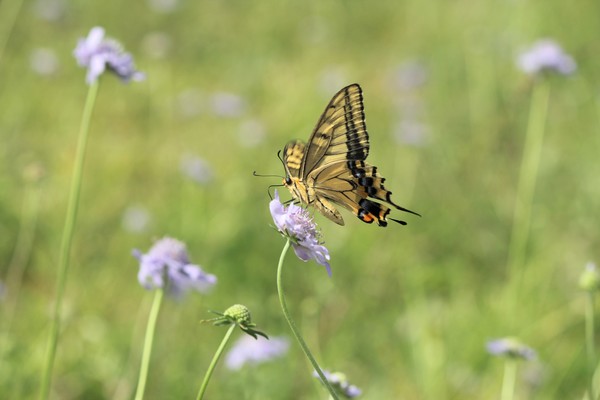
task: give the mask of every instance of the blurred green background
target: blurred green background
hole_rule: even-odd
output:
[[[421,213],[423,218],[396,214],[410,223],[406,226],[370,227],[346,212],[344,228],[316,215],[331,254],[332,278],[320,266],[288,256],[284,276],[290,308],[323,368],[344,371],[367,399],[498,399],[504,363],[486,353],[485,342],[496,337],[515,335],[538,351],[538,359],[520,365],[516,391],[520,399],[582,398],[588,384],[584,337],[585,296],[576,283],[587,261],[598,260],[600,188],[599,136],[600,23],[598,2],[528,1],[333,1],[281,2],[150,0],[141,2],[44,0],[0,2],[0,29],[7,41],[0,60],[0,279],[3,284],[0,324],[0,393],[2,398],[34,398],[38,392],[55,289],[58,255],[79,125],[86,93],[85,74],[71,55],[78,40],[99,24],[130,51],[148,80],[123,86],[114,76],[103,75],[93,117],[52,391],[53,399],[130,399],[136,386],[144,329],[153,294],[139,287],[133,247],[146,252],[155,239],[168,235],[186,242],[193,261],[218,276],[219,282],[210,295],[191,294],[181,301],[166,300],[159,318],[146,399],[193,399],[224,330],[198,321],[237,302],[248,305],[259,328],[272,336],[290,335],[279,306],[275,284],[276,265],[284,240],[271,227],[266,187],[281,180],[253,177],[251,173],[284,174],[276,153],[292,138],[306,139],[334,92],[354,81],[362,85],[371,144],[370,162],[378,166],[397,203]],[[549,77],[550,98],[519,299],[512,297],[515,276],[508,273],[507,257],[533,83],[514,63],[518,53],[543,36],[555,39],[577,61],[578,71],[571,77]],[[234,373],[219,365],[207,392],[210,399],[308,399],[327,398],[298,346],[293,342],[287,357]]]

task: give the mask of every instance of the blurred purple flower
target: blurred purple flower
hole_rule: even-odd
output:
[[[230,118],[238,117],[242,115],[246,108],[246,104],[243,98],[237,94],[225,92],[216,92],[211,97],[212,108],[214,113],[219,117]]]
[[[231,370],[238,370],[246,364],[257,364],[269,361],[282,356],[288,351],[289,345],[288,339],[280,337],[273,337],[268,340],[262,337],[255,339],[250,336],[244,335],[233,346],[226,356],[225,363],[227,368]]]
[[[87,37],[80,39],[73,53],[79,65],[88,69],[86,79],[87,84],[91,84],[97,80],[99,76],[103,74],[105,70],[113,71],[122,81],[127,82],[131,80],[138,81],[145,79],[145,75],[135,69],[133,58],[130,53],[126,53],[120,43],[115,40],[109,38],[105,38],[105,32],[103,28],[99,27],[93,27]]]
[[[430,131],[428,126],[424,123],[419,122],[415,120],[406,119],[399,122],[396,126],[394,132],[394,137],[399,144],[404,144],[418,147],[422,147],[426,145],[428,141]]]
[[[151,219],[147,209],[141,206],[135,205],[127,208],[124,212],[122,218],[122,225],[124,229],[130,232],[137,233],[143,232],[147,229]]]
[[[528,360],[533,360],[536,356],[536,351],[527,346],[515,338],[509,337],[487,341],[486,347],[488,352],[493,355]]]
[[[355,386],[350,384],[345,374],[340,372],[335,372],[331,373],[326,370],[322,371],[329,383],[337,393],[344,397],[349,399],[357,397],[362,394],[362,390]],[[319,379],[320,378],[317,372],[313,370],[313,376]]]
[[[157,59],[162,59],[166,58],[169,54],[173,46],[171,37],[167,34],[163,32],[151,32],[146,34],[142,41],[142,45],[141,46],[145,54],[152,58]]]
[[[197,265],[191,264],[189,258],[185,244],[178,240],[166,237],[157,241],[152,247],[148,253],[142,254],[139,250],[135,249],[132,254],[140,261],[140,269],[138,275],[138,279],[141,285],[147,289],[153,289],[166,288],[170,294],[176,297],[180,297],[188,291],[194,289],[202,293],[206,292],[217,283],[217,279],[214,275],[206,273]]]
[[[205,99],[203,95],[199,90],[192,88],[183,91],[179,93],[175,99],[175,106],[177,110],[182,117],[189,118],[194,117],[200,114],[206,107],[206,103]]]
[[[179,0],[148,0],[148,4],[155,12],[164,13],[170,13],[175,11],[179,6]]]
[[[66,7],[65,0],[37,0],[34,5],[34,10],[39,18],[43,19],[47,21],[57,21],[65,16]]]
[[[427,82],[428,76],[428,71],[420,61],[416,60],[409,60],[399,65],[393,72],[393,76],[392,78],[397,89],[404,92],[416,89],[422,86]]]
[[[211,166],[207,161],[197,156],[188,155],[184,155],[181,160],[180,165],[180,169],[184,175],[197,183],[202,184],[207,184],[213,180],[214,176],[213,168]]]
[[[292,203],[286,208],[280,201],[277,190],[275,190],[275,195],[269,206],[272,217],[279,232],[284,236],[291,240],[296,256],[303,261],[307,261],[313,259],[318,263],[326,267],[329,276],[331,276],[331,271],[329,263],[330,256],[327,248],[319,242],[320,234],[315,223],[305,209]]]
[[[527,74],[534,75],[546,71],[551,71],[559,73],[563,75],[569,75],[575,72],[577,67],[573,58],[564,52],[562,48],[554,41],[550,39],[543,39],[534,43],[528,50],[521,53],[518,58],[517,63],[520,69]]]
[[[57,72],[59,65],[59,61],[57,56],[54,50],[50,48],[37,48],[32,50],[30,54],[30,66],[33,71],[40,75],[45,76],[49,76],[54,74]]]
[[[260,120],[254,119],[249,119],[241,123],[238,130],[238,135],[240,143],[245,147],[255,147],[264,141],[266,134],[266,130],[264,124]]]

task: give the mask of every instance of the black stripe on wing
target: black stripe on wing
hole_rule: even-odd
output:
[[[313,169],[343,160],[365,160],[369,152],[369,140],[366,127],[362,91],[358,84],[353,84],[339,91],[331,100],[321,117],[308,141],[306,155],[301,171],[302,176],[307,177]]]
[[[315,174],[314,188],[317,196],[322,196],[354,213],[358,218],[367,223],[375,221],[382,227],[387,225],[386,218],[390,211],[389,205],[399,210],[418,215],[419,214],[398,205],[391,200],[391,192],[387,191],[383,185],[385,179],[378,174],[377,168],[362,161],[349,161],[345,163],[338,163],[324,167]],[[391,219],[404,225],[404,221]]]

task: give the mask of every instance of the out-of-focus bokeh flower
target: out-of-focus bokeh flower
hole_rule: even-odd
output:
[[[259,120],[255,119],[250,119],[242,122],[239,127],[238,134],[240,144],[245,147],[255,147],[263,142],[266,136],[266,130],[263,123]]]
[[[150,8],[156,12],[161,13],[170,13],[176,10],[179,6],[179,0],[148,0],[148,4]]]
[[[189,178],[195,182],[203,185],[209,183],[213,180],[214,176],[214,172],[212,167],[207,161],[202,158],[197,156],[193,156],[188,154],[183,156],[180,163],[180,168],[182,173]]]
[[[243,114],[246,108],[246,103],[242,97],[236,94],[227,92],[216,92],[211,97],[210,101],[214,114],[220,117],[229,118],[239,117]]]
[[[202,93],[198,90],[194,88],[190,88],[184,90],[179,93],[175,99],[175,106],[178,112],[182,117],[187,118],[191,118],[201,114],[201,112],[205,110],[206,106],[206,102],[204,97]]]
[[[522,71],[531,75],[535,75],[546,71],[559,73],[563,75],[569,75],[575,72],[577,66],[575,60],[562,49],[558,43],[550,39],[543,39],[536,42],[528,49],[520,54],[517,60],[517,64]]]
[[[105,38],[105,32],[103,28],[99,27],[93,27],[86,38],[81,38],[78,43],[73,53],[80,66],[87,68],[86,82],[90,84],[94,82],[107,70],[112,72],[118,76],[123,82],[134,81],[139,81],[145,79],[145,75],[136,70],[132,56],[124,51],[120,43],[113,39]]]
[[[362,390],[355,386],[350,384],[345,374],[340,372],[330,372],[326,370],[322,370],[325,377],[331,386],[336,392],[339,395],[349,399],[358,397],[362,394]],[[319,374],[315,371],[313,371],[313,376],[320,380]]]
[[[489,353],[493,355],[526,360],[532,360],[536,358],[536,352],[530,347],[524,344],[518,339],[511,337],[506,337],[493,340],[487,342],[486,347]]]
[[[172,46],[172,41],[171,37],[167,34],[163,32],[150,32],[146,34],[142,41],[141,47],[145,54],[155,59],[162,59],[166,58],[169,54],[171,50]]]
[[[59,61],[55,51],[49,48],[36,48],[31,51],[30,56],[30,66],[33,71],[40,75],[45,76],[50,76],[54,74],[58,71]]]
[[[34,5],[34,10],[38,17],[44,20],[49,21],[57,21],[61,19],[65,14],[66,7],[65,0],[37,0]]]
[[[231,370],[238,370],[247,364],[258,364],[270,361],[276,358],[281,357],[286,354],[289,348],[289,339],[282,337],[272,337],[268,340],[262,337],[255,339],[244,334],[233,346],[226,356],[225,361],[226,367]]]
[[[392,79],[397,89],[401,91],[408,91],[416,89],[422,86],[427,82],[428,76],[428,72],[424,64],[416,60],[409,60],[399,65],[393,72]]]
[[[140,233],[145,231],[148,227],[150,220],[150,215],[146,208],[139,206],[135,205],[127,208],[124,212],[122,218],[122,225],[125,230],[129,232],[136,233]]]
[[[147,289],[161,289],[166,288],[170,294],[176,297],[180,297],[188,291],[193,289],[202,293],[205,293],[216,284],[217,279],[214,275],[204,272],[200,266],[190,263],[189,258],[185,244],[178,240],[166,237],[157,241],[147,253],[143,254],[137,249],[133,251],[133,255],[140,261],[140,269],[138,275],[138,279],[141,285]]]

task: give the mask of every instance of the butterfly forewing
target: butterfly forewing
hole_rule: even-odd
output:
[[[285,146],[283,159],[287,175],[284,182],[295,199],[307,205],[313,205],[325,216],[340,225],[345,224],[342,217],[333,204],[339,205],[350,211],[363,221],[369,223],[376,222],[381,226],[387,226],[386,216],[390,213],[390,206],[400,210],[419,215],[394,203],[391,199],[391,193],[384,188],[383,184],[385,180],[378,172],[376,167],[365,162],[369,152],[369,138],[366,128],[362,92],[360,85],[354,84],[339,91],[330,102],[318,122],[307,144],[300,141],[291,141]],[[392,219],[402,224],[405,222]]]
[[[332,99],[323,113],[308,141],[305,158],[300,172],[302,177],[306,178],[311,171],[325,163],[331,163],[340,160],[365,160],[369,151],[369,140],[366,128],[363,101],[362,91],[359,85],[353,84],[339,91]]]

